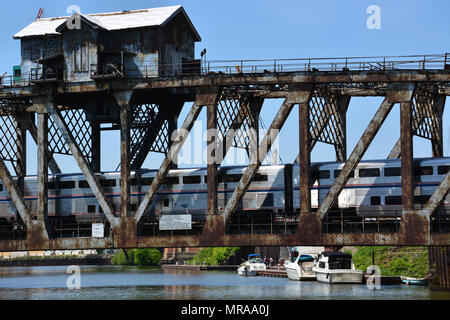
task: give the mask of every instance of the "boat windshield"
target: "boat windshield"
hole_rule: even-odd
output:
[[[249,255],[248,260],[251,263],[263,263],[263,261],[259,255]]]
[[[348,258],[338,258],[330,257],[329,262],[329,269],[351,269],[352,267],[352,260]]]

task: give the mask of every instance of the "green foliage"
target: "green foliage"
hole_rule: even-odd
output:
[[[212,247],[208,248],[203,248],[193,259],[189,261],[190,264],[197,265],[201,265],[204,263],[207,265],[219,265],[235,254],[240,249],[237,247]]]
[[[127,249],[126,252],[128,256],[128,260],[123,250],[120,250],[112,259],[112,264],[117,265],[129,265],[148,266],[152,266],[158,264],[162,256],[158,249]]]
[[[128,256],[128,259],[124,252],[125,251],[121,250],[115,254],[111,261],[113,265],[134,265],[134,250],[132,249],[127,249],[126,252]]]
[[[354,263],[356,268],[365,271],[368,266],[372,265],[372,251],[375,251],[375,263],[380,269],[383,276],[403,276],[416,277],[420,278],[429,275],[428,254],[427,247],[361,247],[353,256]]]
[[[134,255],[135,264],[139,266],[153,266],[158,264],[162,256],[159,250],[155,249],[136,249]]]

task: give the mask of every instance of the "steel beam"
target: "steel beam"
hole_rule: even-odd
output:
[[[433,110],[433,120],[436,124],[436,130],[432,130],[432,142],[431,140],[432,148],[432,153],[433,157],[444,157],[443,147],[444,143],[443,134],[443,114],[446,100],[446,96],[442,95],[434,95],[434,102],[432,110]]]
[[[218,187],[218,179],[217,174],[218,162],[218,158],[223,158],[215,153],[218,151],[219,141],[217,126],[217,107],[218,99],[213,100],[211,99],[210,104],[206,105],[207,117],[207,180],[208,184],[207,188],[208,192],[207,206],[208,212],[202,235],[205,243],[209,241],[214,241],[219,238],[222,238],[225,234],[225,230],[222,216],[218,215],[218,195],[217,191]]]
[[[301,85],[292,85],[287,98],[280,108],[264,138],[262,143],[258,149],[258,157],[255,162],[250,164],[246,169],[243,176],[237,186],[226,206],[224,212],[224,221],[227,223],[239,205],[239,204],[249,187],[253,178],[256,174],[261,165],[262,162],[266,157],[273,144],[278,136],[279,132],[283,126],[292,109],[295,104],[301,104],[308,103],[312,94],[312,86],[309,84],[305,84]]]
[[[413,178],[414,174],[413,165],[413,141],[412,118],[412,112],[411,101],[410,100],[400,103],[400,120],[401,142],[401,166],[402,188],[402,206],[403,210],[414,210],[414,189]]]
[[[106,197],[97,177],[96,177],[89,164],[84,157],[69,129],[58,109],[50,98],[44,100],[43,104],[48,113],[52,116],[53,120],[60,131],[64,139],[76,161],[90,187],[92,190],[108,221],[113,228],[119,225],[119,219],[115,216],[113,208],[111,204]]]
[[[201,88],[197,94],[195,103],[194,103],[181,128],[177,133],[172,145],[160,168],[147,193],[144,197],[136,213],[136,221],[139,222],[150,207],[162,183],[167,176],[174,160],[178,155],[193,126],[201,111],[203,106],[208,105],[216,104],[220,93],[220,88],[216,87],[209,87],[207,88]]]
[[[37,153],[38,157],[37,162],[37,182],[38,204],[37,220],[42,221],[43,225],[47,225],[48,215],[48,161],[45,150],[48,150],[48,114],[44,113],[40,113],[37,115],[38,129],[38,148]]]
[[[444,200],[446,196],[450,191],[450,170],[445,176],[438,187],[436,189],[420,213],[421,215],[431,217],[431,216],[436,210]]]
[[[121,218],[128,218],[130,202],[130,107],[131,109],[130,102],[134,91],[125,91],[123,92],[117,92],[113,93],[115,99],[119,107],[120,121],[120,144],[121,164],[120,193],[121,198],[120,213]]]
[[[22,195],[11,175],[9,170],[2,159],[0,159],[0,178],[2,181],[3,185],[11,198],[11,200],[16,208],[19,215],[27,227],[31,225],[31,214],[29,209],[26,204]]]
[[[300,152],[298,158],[300,166],[300,216],[311,213],[311,153],[312,148],[311,142],[310,119],[310,107],[309,103],[299,104],[299,148]]]
[[[91,167],[94,172],[101,172],[101,135],[100,124],[101,123],[92,121],[90,122],[91,126],[91,144],[92,156]]]

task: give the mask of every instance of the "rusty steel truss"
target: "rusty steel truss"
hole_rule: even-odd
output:
[[[324,60],[303,59],[299,65],[293,60],[274,60],[273,64],[266,61],[260,66],[249,66],[250,62],[231,62],[211,64],[201,74],[177,76],[169,78],[127,78],[97,79],[87,83],[42,82],[5,85],[0,86],[0,177],[17,211],[16,227],[24,231],[22,238],[0,241],[0,251],[43,249],[169,247],[317,245],[335,246],[352,245],[449,245],[450,234],[432,232],[431,222],[450,189],[450,171],[422,209],[416,210],[414,204],[412,136],[419,136],[430,140],[434,157],[443,157],[443,114],[446,98],[450,93],[450,64],[445,60],[441,56],[388,59],[348,59]],[[223,209],[218,207],[218,172],[222,160],[208,161],[207,171],[208,191],[208,214],[199,232],[143,234],[143,225],[156,222],[148,212],[202,109],[207,111],[207,128],[219,131],[219,136],[208,136],[208,156],[214,158],[220,145],[223,159],[232,147],[246,149],[250,160],[243,176]],[[401,158],[402,210],[397,232],[349,233],[328,233],[324,225],[338,197],[396,103],[400,105],[401,136],[388,158]],[[299,154],[296,160],[300,167],[300,209],[283,218],[284,229],[274,226],[264,232],[230,232],[230,225],[236,221],[241,201],[275,140],[294,107],[299,108]],[[62,173],[53,157],[56,153],[73,156],[102,209],[109,229],[105,238],[78,237],[62,237],[50,230],[48,212],[48,171]],[[100,131],[119,130],[121,155],[120,212],[116,213],[110,200],[105,195],[97,173],[100,169]],[[337,161],[346,163],[317,211],[311,209],[311,187],[313,183],[310,153],[318,142],[334,145]],[[376,96],[385,98],[359,141],[347,157],[346,117],[351,97]],[[149,152],[163,153],[165,157],[146,195],[141,198],[135,213],[130,210],[131,172],[141,168]],[[38,205],[36,210],[29,206],[24,196],[23,183],[26,171],[26,132],[30,133],[37,146]],[[284,99],[265,136],[258,136],[260,112],[265,99]],[[172,136],[184,103],[193,102],[181,128]],[[15,178],[4,162],[10,162],[15,172]]]

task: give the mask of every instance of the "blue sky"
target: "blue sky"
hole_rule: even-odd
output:
[[[4,2],[0,11],[2,50],[0,62],[0,73],[12,72],[12,66],[20,63],[20,42],[12,39],[13,35],[35,19],[40,7],[44,7],[44,17],[67,15],[66,11],[69,6],[78,5],[83,13],[92,13],[138,9],[182,4],[204,40],[197,45],[197,56],[204,47],[208,49],[208,60],[233,59],[256,59],[357,56],[429,54],[450,52],[450,19],[444,18],[450,10],[450,1],[404,1],[351,0],[336,1],[326,0],[306,1],[282,0],[278,1],[252,0],[230,1],[194,0],[163,1],[121,0],[95,1],[75,0],[18,1]],[[352,150],[381,102],[382,98],[354,98],[351,102],[347,118],[348,154]],[[365,159],[376,159],[385,158],[399,136],[399,108],[396,106],[366,154]],[[292,162],[298,150],[298,110],[294,109],[280,135],[280,156],[284,163]],[[119,133],[107,133],[102,135],[103,151],[102,170],[115,170],[119,162]],[[381,8],[381,30],[369,30],[365,24],[369,16],[366,11],[371,4]],[[328,145],[318,144],[312,154],[312,161],[325,161],[334,160],[334,151]],[[265,123],[269,125],[282,101],[272,99],[264,104],[262,115]],[[430,142],[415,137],[414,150],[416,157],[431,156]],[[450,107],[447,107],[444,117],[444,155],[450,155],[449,145]],[[70,157],[57,157],[58,161],[64,172],[79,172],[75,162]],[[28,174],[35,174],[35,147],[29,138],[28,149]],[[150,154],[144,166],[156,169],[163,158],[159,155]],[[186,105],[180,118],[181,123],[190,105]],[[204,112],[199,119],[206,123]]]

